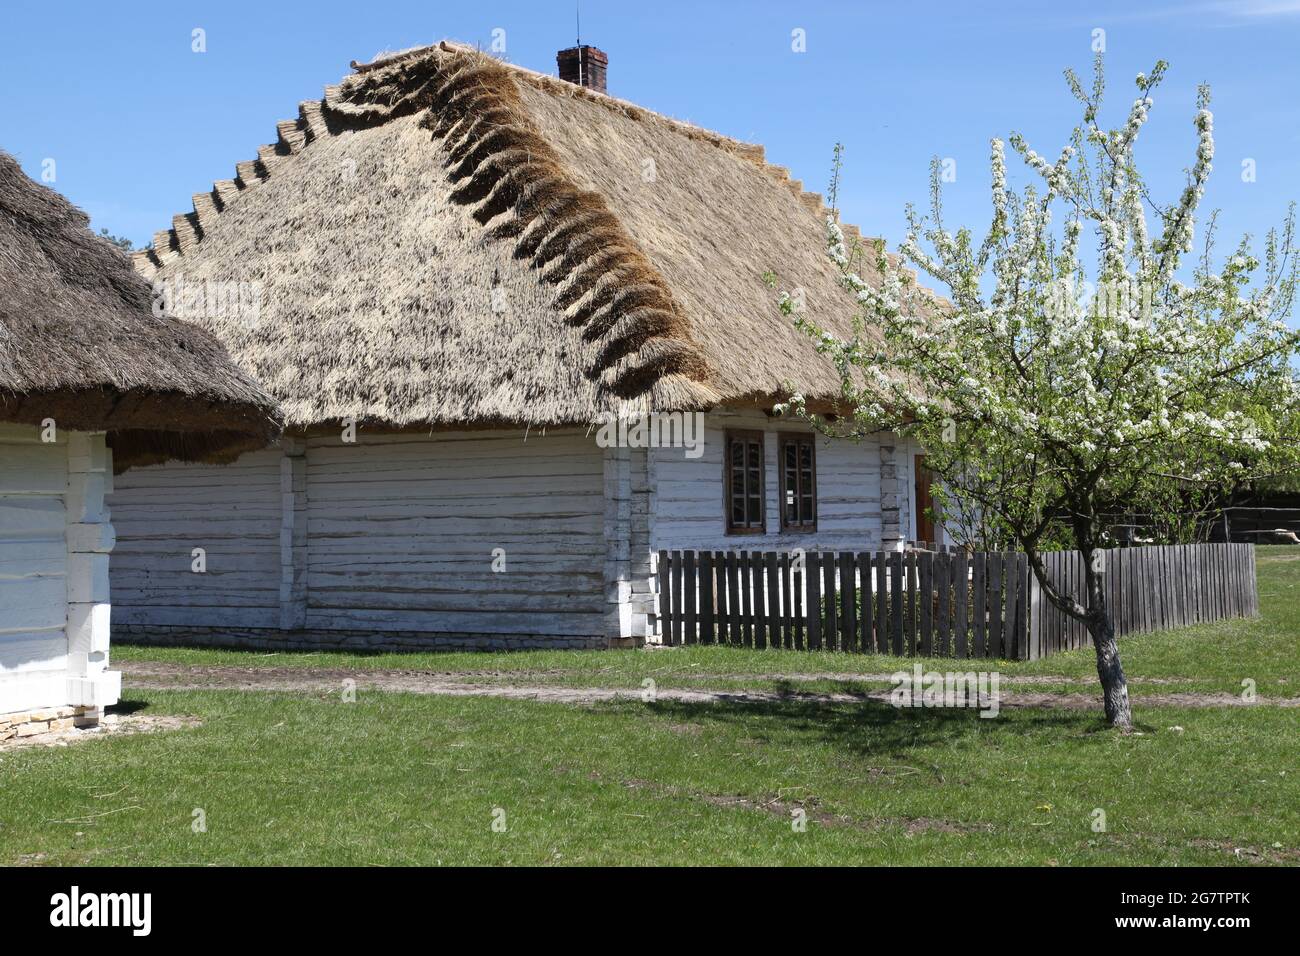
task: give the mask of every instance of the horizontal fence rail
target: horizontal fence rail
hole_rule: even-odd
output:
[[[724,644],[745,647],[970,658],[1031,659],[1087,643],[1086,628],[1053,607],[1033,577],[1025,554],[1010,552],[786,552],[682,550],[657,552],[656,580],[660,637],[665,644]],[[1108,595],[1119,634],[1257,613],[1252,546],[1208,544],[1103,551]],[[1082,599],[1082,563],[1077,551],[1044,554],[1046,570],[1065,592]]]

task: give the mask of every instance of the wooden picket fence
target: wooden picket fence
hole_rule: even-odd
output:
[[[1086,629],[1057,610],[1040,592],[1024,554],[974,552],[784,552],[658,551],[655,577],[662,642],[671,645],[703,643],[753,647],[970,658],[1032,659],[1087,643]],[[1118,633],[1124,634],[1257,613],[1252,545],[1207,544],[1103,551],[1109,595]],[[1047,571],[1067,591],[1079,597],[1084,575],[1077,551],[1046,554]]]
[[[1202,544],[1117,548],[1099,552],[1106,593],[1117,635],[1121,636],[1259,614],[1254,545],[1245,543],[1206,543]],[[1040,591],[1037,580],[1030,580],[1029,651],[1031,659],[1088,645],[1091,639],[1082,623],[1059,612]],[[1076,551],[1045,553],[1044,563],[1049,579],[1081,602],[1086,603],[1082,555]]]

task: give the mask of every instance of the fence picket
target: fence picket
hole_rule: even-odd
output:
[[[776,648],[784,648],[784,613],[781,603],[781,593],[777,554],[770,552],[765,555],[766,585],[766,598],[768,605],[767,621],[769,646]]]
[[[954,655],[959,659],[965,659],[968,655],[968,640],[967,636],[969,589],[968,567],[969,559],[967,552],[961,550],[953,559],[954,605]]]
[[[922,552],[917,555],[917,571],[918,587],[916,592],[919,605],[920,654],[927,657],[933,654],[933,625],[932,612],[933,604],[932,597],[933,591],[934,563],[939,556],[926,552]]]
[[[859,552],[856,558],[858,574],[858,599],[859,637],[857,649],[862,653],[871,653],[874,649],[874,612],[872,587],[873,569],[872,555],[868,552]]]
[[[987,649],[987,608],[986,553],[976,552],[973,556],[972,579],[973,653],[976,658],[985,658]]]
[[[855,579],[854,555],[850,552],[842,552],[839,556],[840,586],[840,611],[839,618],[841,634],[840,646],[844,652],[857,651],[856,642],[857,633],[856,614],[857,590]]]
[[[694,551],[686,550],[683,554],[683,565],[682,569],[683,585],[683,605],[684,609],[683,632],[684,643],[691,645],[696,644],[698,640],[698,633],[696,623],[697,581],[695,560],[696,556]]]
[[[780,553],[777,558],[780,581],[782,616],[782,647],[796,648],[794,635],[795,617],[794,604],[792,596],[792,573],[790,565],[790,553],[786,551]]]
[[[1029,571],[1027,554],[1020,553],[1015,555],[1016,559],[1015,575],[1016,579],[1016,657],[1020,660],[1030,660],[1029,639],[1028,596],[1028,577]]]
[[[715,589],[713,559],[712,551],[699,551],[698,572],[699,576],[700,608],[699,607],[700,631],[699,637],[700,643],[711,644],[715,642],[714,624],[715,618]]]
[[[672,646],[672,612],[670,567],[669,552],[661,549],[658,553],[656,569],[656,581],[659,599],[658,608],[660,631],[664,643]]]
[[[727,600],[727,643],[731,645],[738,645],[741,641],[740,612],[737,560],[738,556],[735,552],[729,551],[725,555],[725,565]]]
[[[887,553],[881,552],[876,555],[876,609],[876,648],[878,653],[885,654],[890,650],[890,630]]]
[[[737,561],[738,582],[741,598],[740,606],[742,618],[741,629],[743,646],[750,648],[754,646],[753,626],[754,622],[753,605],[753,596],[751,576],[750,557],[748,551],[739,551]]]
[[[893,654],[901,656],[904,652],[904,605],[902,593],[903,585],[903,555],[900,551],[890,555],[890,626]]]
[[[806,565],[796,567],[792,561],[792,595],[794,612],[793,623],[795,630],[795,646],[801,650],[805,648],[805,633],[803,604],[805,591],[804,580],[807,572]]]
[[[825,649],[833,651],[837,649],[836,574],[834,553],[820,553],[823,581],[822,606],[823,610],[822,617],[823,622],[822,633],[823,645]]]
[[[821,584],[820,561],[818,552],[808,551],[805,555],[805,565],[807,644],[809,650],[820,650],[822,646],[821,625]]]
[[[995,553],[989,555],[987,567],[989,606],[988,635],[988,650],[990,658],[998,658],[1002,656],[1002,631],[1004,602],[1003,597],[1002,576],[1004,564],[1002,554]]]
[[[947,657],[952,656],[952,613],[951,606],[953,562],[953,555],[946,553],[937,554],[934,570],[934,578],[938,591],[938,598],[935,617],[934,652],[937,656]]]

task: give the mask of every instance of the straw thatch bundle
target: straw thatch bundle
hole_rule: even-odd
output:
[[[48,418],[66,430],[108,431],[116,467],[168,459],[228,460],[246,449],[264,446],[277,431],[274,401],[231,362],[223,347],[199,329],[151,313],[151,290],[117,248],[90,233],[86,216],[61,196],[27,177],[12,157],[0,151],[0,421],[38,424]]]
[[[279,139],[205,194],[135,262],[154,282],[234,281],[258,283],[263,292],[260,323],[199,318],[282,403],[288,426],[307,427],[353,418],[400,427],[496,422],[530,424],[589,422],[604,412],[645,408],[680,409],[774,399],[788,384],[810,396],[836,396],[840,386],[835,370],[780,313],[763,273],[776,269],[785,285],[800,287],[817,319],[847,335],[855,309],[825,254],[822,200],[763,161],[762,150],[445,42],[368,63],[278,127]]]

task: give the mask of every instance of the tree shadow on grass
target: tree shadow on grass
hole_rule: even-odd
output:
[[[979,709],[951,707],[935,708],[900,708],[882,700],[864,698],[859,702],[829,702],[813,699],[789,687],[789,695],[778,700],[731,698],[706,703],[663,699],[647,705],[652,712],[674,723],[739,727],[752,740],[776,746],[788,744],[790,737],[810,739],[859,757],[905,759],[910,752],[927,747],[966,743],[998,749],[1002,742],[1019,743],[1028,738],[1097,738],[1111,734],[1100,712],[1042,708],[1003,709],[996,717],[981,717]]]

